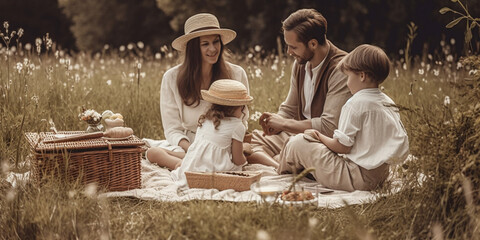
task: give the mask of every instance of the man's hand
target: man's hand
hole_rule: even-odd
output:
[[[259,120],[259,122],[263,130],[265,136],[266,135],[274,135],[278,134],[282,131],[281,124],[285,119],[279,115],[274,113],[264,112],[261,116]]]

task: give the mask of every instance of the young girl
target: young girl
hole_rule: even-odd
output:
[[[213,104],[205,114],[201,115],[198,121],[198,126],[195,140],[190,146],[182,161],[182,159],[165,151],[165,157],[156,162],[161,166],[174,165],[175,169],[172,173],[174,179],[178,185],[183,186],[187,185],[185,174],[186,171],[206,172],[221,171],[239,171],[246,162],[246,158],[243,154],[243,148],[242,144],[246,129],[242,121],[245,109],[245,105],[250,103],[254,99],[248,95],[246,87],[240,82],[233,80],[217,80],[210,86],[209,90],[201,90],[202,99]]]

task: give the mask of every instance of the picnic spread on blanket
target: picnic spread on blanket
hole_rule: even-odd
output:
[[[111,111],[106,111],[103,116],[110,120],[118,120],[112,125],[111,121],[107,123],[106,131],[102,133],[103,127],[98,127],[92,132],[91,124],[99,124],[99,119],[85,119],[89,121],[88,131],[58,131],[53,127],[54,132],[26,132],[25,136],[30,146],[31,152],[31,171],[24,174],[11,173],[7,179],[14,185],[27,181],[32,181],[41,184],[45,176],[52,176],[72,181],[80,179],[82,184],[86,185],[94,183],[107,191],[102,196],[113,197],[134,197],[146,200],[171,201],[206,200],[217,200],[239,202],[253,201],[258,202],[278,203],[289,205],[312,205],[320,207],[339,207],[348,204],[360,204],[374,201],[378,195],[372,192],[364,191],[347,192],[325,188],[313,180],[304,177],[311,169],[298,175],[288,174],[279,175],[273,167],[257,164],[246,164],[241,171],[201,172],[186,172],[188,186],[184,187],[177,185],[170,171],[146,160],[143,153],[151,146],[161,147],[173,151],[181,151],[178,146],[172,146],[165,140],[140,139],[134,135],[131,128],[123,127],[123,117],[119,114],[114,115]]]

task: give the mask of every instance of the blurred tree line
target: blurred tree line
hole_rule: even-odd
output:
[[[449,0],[326,0],[214,0],[206,2],[202,0],[19,0],[0,0],[0,21],[9,21],[12,30],[21,27],[26,30],[22,42],[34,42],[35,37],[40,37],[48,32],[57,43],[65,48],[77,50],[100,51],[106,43],[113,47],[141,41],[157,50],[163,45],[169,45],[174,38],[183,34],[183,24],[188,17],[199,12],[209,12],[215,14],[219,19],[221,26],[233,29],[237,32],[238,38],[228,46],[232,50],[242,52],[256,45],[263,46],[267,51],[277,49],[277,37],[283,38],[281,31],[281,21],[294,11],[301,8],[315,8],[324,15],[329,23],[327,37],[338,46],[346,50],[351,50],[356,46],[363,43],[369,43],[381,46],[393,55],[405,47],[408,31],[407,24],[414,22],[418,27],[417,35],[412,46],[412,53],[421,54],[439,49],[441,40],[449,42],[453,37],[456,41],[457,52],[463,48],[463,28],[445,29],[445,25],[455,17],[451,14],[441,15],[437,11],[445,6],[457,9],[456,5]],[[462,0],[468,7],[472,16],[480,16],[480,0]],[[474,32],[474,39],[478,39],[478,32]]]

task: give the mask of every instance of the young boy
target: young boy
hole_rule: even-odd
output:
[[[315,167],[314,178],[327,188],[350,191],[359,190],[373,190],[384,182],[389,173],[389,165],[403,162],[408,157],[409,147],[407,134],[401,122],[398,110],[390,98],[379,90],[378,86],[389,76],[390,63],[388,58],[383,50],[374,46],[365,44],[356,48],[339,63],[340,70],[348,76],[347,85],[353,95],[342,108],[339,121],[338,129],[334,131],[333,138],[328,137],[313,129],[307,130],[302,134],[290,138],[279,156],[280,165],[277,171],[282,174],[310,167]]]

